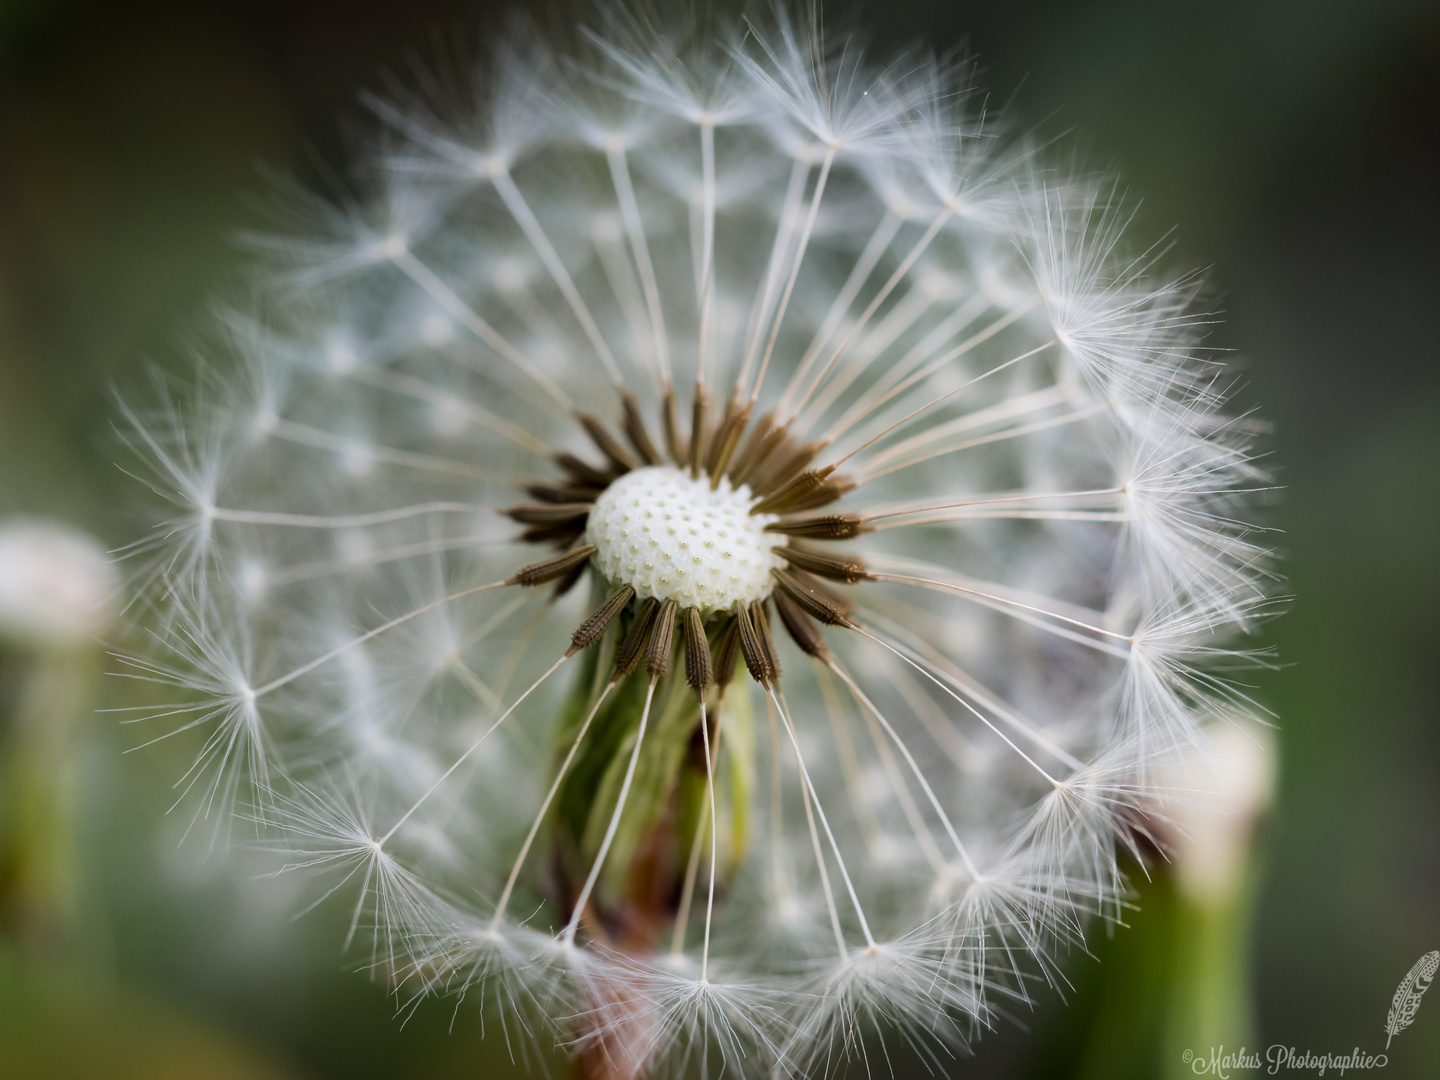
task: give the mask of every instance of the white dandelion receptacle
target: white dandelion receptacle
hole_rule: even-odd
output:
[[[1163,275],[1148,248],[1132,255],[1114,186],[1058,171],[1050,157],[986,114],[964,64],[919,59],[873,67],[843,42],[820,42],[783,12],[745,34],[677,37],[609,8],[583,54],[561,58],[517,37],[476,68],[474,103],[446,99],[431,81],[372,104],[383,128],[350,203],[291,197],[285,231],[257,238],[269,287],[254,311],[226,313],[194,397],[129,412],[135,446],[173,510],[137,551],[137,589],[170,651],[130,662],[188,695],[156,717],[188,716],[207,733],[189,781],[204,816],[241,813],[295,852],[287,864],[348,896],[378,972],[418,995],[473,991],[630,1075],[667,1075],[681,1060],[770,1075],[898,1027],[916,1044],[963,1043],[1054,975],[1052,956],[1120,902],[1117,851],[1132,842],[1156,759],[1191,742],[1199,724],[1246,707],[1212,671],[1266,605],[1265,555],[1246,520],[1245,493],[1261,483],[1244,426],[1223,414],[1227,373],[1201,350],[1195,279]]]

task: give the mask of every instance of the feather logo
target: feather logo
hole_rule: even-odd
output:
[[[1440,966],[1440,949],[1425,954],[1415,963],[1400,984],[1393,998],[1385,1026],[1387,1034],[1386,1050],[1394,1036],[1412,1023],[1418,1010],[1422,996],[1429,987]]]

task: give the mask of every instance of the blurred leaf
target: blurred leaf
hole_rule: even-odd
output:
[[[196,1080],[288,1080],[301,1074],[140,995],[138,991],[113,989],[76,970],[31,967],[0,945],[0,1075],[51,1080]]]

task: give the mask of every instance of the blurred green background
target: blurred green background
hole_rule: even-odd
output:
[[[1238,948],[1232,990],[1253,979],[1254,1043],[1336,1053],[1381,1047],[1391,994],[1414,960],[1440,944],[1440,144],[1440,6],[1411,0],[1212,0],[1208,3],[873,0],[861,13],[883,49],[920,41],[942,50],[965,39],[984,63],[992,93],[1028,125],[1069,136],[1091,162],[1116,166],[1144,200],[1138,227],[1154,236],[1179,223],[1174,264],[1208,266],[1226,322],[1214,342],[1233,349],[1247,381],[1240,401],[1262,406],[1285,496],[1271,512],[1295,602],[1265,633],[1286,666],[1253,676],[1258,698],[1281,717],[1279,800],[1260,832],[1247,895],[1225,937]],[[355,93],[444,39],[481,40],[501,24],[505,6],[478,0],[176,0],[0,0],[0,516],[43,516],[84,528],[112,547],[137,536],[132,485],[116,468],[109,387],[136,384],[146,360],[172,361],[213,295],[238,287],[237,229],[260,222],[261,164],[313,180],[345,160],[345,132],[364,126]],[[0,1074],[22,1076],[444,1077],[501,1075],[511,1069],[500,1041],[486,1042],[472,1005],[431,1004],[402,1026],[383,990],[354,972],[325,913],[293,924],[290,888],[179,842],[186,822],[165,814],[180,761],[163,747],[121,756],[139,740],[107,714],[85,715],[72,742],[75,906],[42,947],[0,938]],[[1076,991],[1004,1026],[957,1075],[1138,1077],[1182,1073],[1160,1036],[1165,986],[1195,934],[1162,875],[1143,890],[1133,926],[1071,966]],[[1392,1046],[1386,1077],[1440,1076],[1440,998]],[[0,664],[0,712],[14,704],[31,658],[12,646]],[[97,703],[119,704],[123,687],[96,684]],[[74,658],[71,679],[102,659]]]

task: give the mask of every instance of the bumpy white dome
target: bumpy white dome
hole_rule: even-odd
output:
[[[671,465],[639,468],[618,479],[598,498],[588,520],[587,540],[598,548],[594,557],[602,573],[614,583],[631,585],[640,598],[675,599],[681,608],[695,607],[707,612],[731,608],[738,601],[750,602],[768,596],[772,582],[770,570],[784,563],[772,550],[779,538],[764,533],[764,526],[778,519],[773,515],[748,513],[755,498],[746,484],[734,489],[725,477],[713,491],[708,476],[693,480],[688,473]]]

